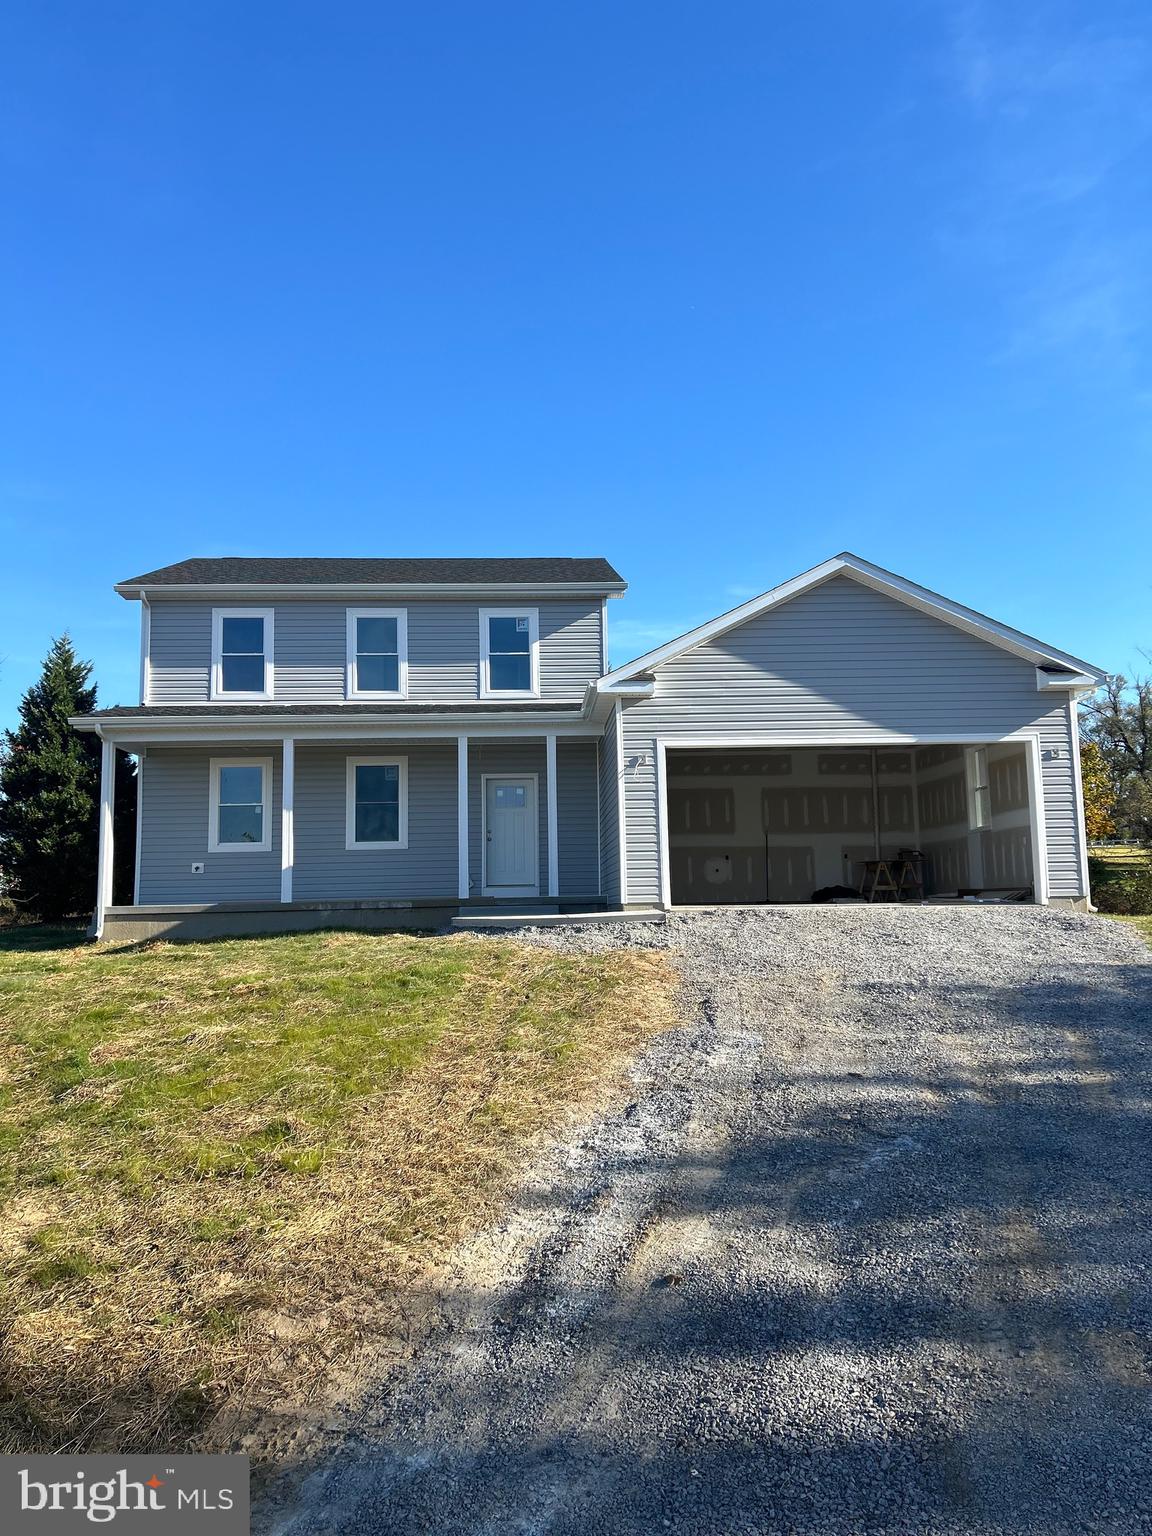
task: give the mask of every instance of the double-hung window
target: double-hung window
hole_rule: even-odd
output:
[[[407,847],[407,759],[402,757],[356,757],[348,759],[347,775],[346,846],[349,850],[387,850]]]
[[[266,851],[271,849],[271,810],[272,760],[268,758],[215,759],[210,762],[210,813],[208,847],[211,852]]]
[[[266,700],[273,697],[273,647],[274,613],[273,609],[214,609],[213,614],[211,694],[213,699]]]
[[[538,609],[482,609],[480,615],[481,696],[502,697],[534,696],[539,694],[539,638]]]
[[[407,693],[407,612],[401,609],[372,608],[348,610],[347,629],[347,697],[352,698],[404,698]]]

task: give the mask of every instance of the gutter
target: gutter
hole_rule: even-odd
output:
[[[368,597],[472,597],[581,596],[605,598],[622,597],[628,584],[621,581],[616,583],[427,583],[256,583],[208,584],[202,583],[116,584],[113,589],[126,600],[162,598],[166,596],[232,599],[323,596]]]

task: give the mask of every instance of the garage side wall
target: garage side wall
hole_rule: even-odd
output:
[[[1066,694],[1038,692],[1034,665],[841,575],[656,669],[656,697],[625,703],[623,720],[625,775],[627,897],[629,904],[657,902],[661,895],[656,740],[752,738],[765,744],[794,742],[809,737],[864,739],[879,745],[891,738],[969,736],[993,740],[1022,730],[1040,736],[1049,897],[1080,900],[1087,892],[1081,857],[1070,715]]]

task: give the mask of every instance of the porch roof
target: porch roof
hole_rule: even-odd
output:
[[[538,700],[498,701],[418,702],[402,700],[394,702],[352,702],[285,704],[211,704],[114,706],[73,718],[72,723],[80,729],[92,729],[91,722],[130,720],[134,721],[240,719],[264,723],[282,718],[319,717],[323,718],[421,716],[499,716],[544,715],[579,719],[583,710],[583,702]]]

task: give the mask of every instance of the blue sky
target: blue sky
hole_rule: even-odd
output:
[[[1109,668],[1131,670],[1152,642],[1152,195],[1152,14],[1145,3],[710,3],[291,3],[6,3],[0,23],[0,720],[8,724],[53,635],[66,629],[96,665],[103,703],[135,701],[138,609],[111,594],[113,581],[191,554],[607,554],[632,584],[611,615],[617,663],[846,547]]]

